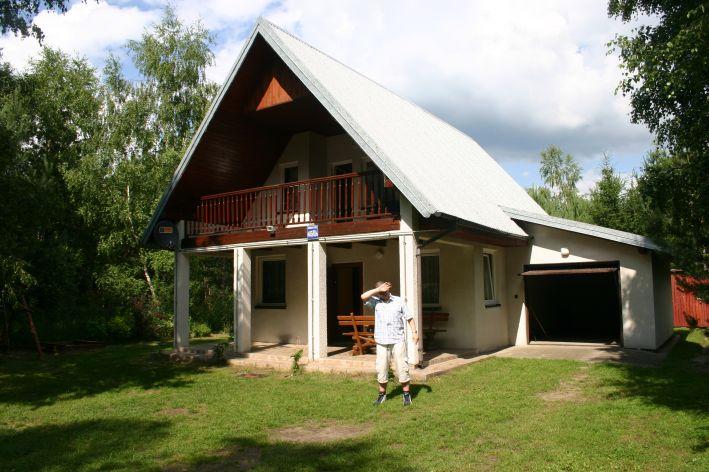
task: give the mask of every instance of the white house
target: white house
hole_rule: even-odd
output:
[[[481,352],[537,340],[616,343],[629,348],[658,349],[672,334],[669,264],[665,256],[653,242],[642,236],[551,217],[469,136],[265,20],[259,20],[183,158],[146,231],[142,244],[175,250],[175,348],[189,345],[189,259],[217,253],[233,256],[236,348],[247,353],[255,342],[306,344],[309,359],[326,358],[329,346],[345,343],[335,316],[364,311],[358,295],[379,280],[390,280],[416,316],[419,327],[428,312],[449,313],[432,342],[441,347],[472,349]]]

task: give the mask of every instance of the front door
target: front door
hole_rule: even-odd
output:
[[[328,311],[328,345],[334,346],[351,344],[351,337],[342,335],[343,329],[338,326],[337,316],[349,314],[363,315],[363,307],[360,296],[363,289],[362,272],[362,262],[352,263],[334,264],[328,267],[327,274],[328,285],[327,289]]]

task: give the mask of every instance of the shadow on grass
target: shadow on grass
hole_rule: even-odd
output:
[[[426,384],[420,384],[410,383],[410,390],[411,394],[414,399],[418,396],[420,392],[424,390],[428,393],[432,393],[432,388]],[[392,397],[398,396],[403,394],[403,389],[401,385],[397,385],[387,396]]]
[[[652,368],[613,364],[606,364],[606,368],[611,369],[614,373],[603,380],[602,386],[612,387],[607,395],[608,399],[633,398],[651,404],[682,412],[700,418],[706,416],[709,411],[709,374],[693,361],[699,356],[707,355],[699,344],[687,341],[687,333],[681,333],[682,338],[659,368]],[[709,428],[703,427],[697,433],[697,437],[704,438],[692,447],[695,452],[705,451],[709,446]]]
[[[200,456],[190,463],[178,463],[167,466],[166,471],[185,471],[200,472],[230,470],[248,470],[255,467],[266,470],[348,470],[385,470],[394,472],[414,470],[407,460],[407,451],[388,448],[378,448],[374,440],[349,440],[345,442],[315,443],[273,442],[244,437],[231,439],[228,446],[209,455]]]
[[[50,356],[43,362],[30,357],[0,356],[0,404],[5,403],[27,404],[37,407],[49,405],[61,400],[76,399],[101,393],[108,391],[134,387],[146,389],[153,389],[165,387],[183,387],[191,384],[193,375],[210,370],[211,367],[203,364],[185,365],[176,364],[161,356],[156,355],[155,345],[114,345],[98,351]]]
[[[26,428],[20,431],[0,430],[0,461],[3,470],[38,470],[50,469],[56,471],[134,469],[142,467],[136,453],[150,448],[154,442],[166,436],[171,423],[160,421],[124,420],[93,420],[72,423],[64,425],[48,425]]]

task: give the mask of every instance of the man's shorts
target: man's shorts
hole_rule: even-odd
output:
[[[404,341],[394,344],[381,344],[377,343],[376,348],[376,361],[377,379],[379,383],[384,383],[388,382],[388,373],[392,356],[395,362],[397,376],[400,383],[405,383],[410,381],[409,372],[409,366],[407,356],[406,344]]]

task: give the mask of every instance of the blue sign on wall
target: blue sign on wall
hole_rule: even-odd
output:
[[[318,227],[318,225],[314,224],[312,225],[308,225],[307,228],[307,240],[317,240],[319,236]]]

